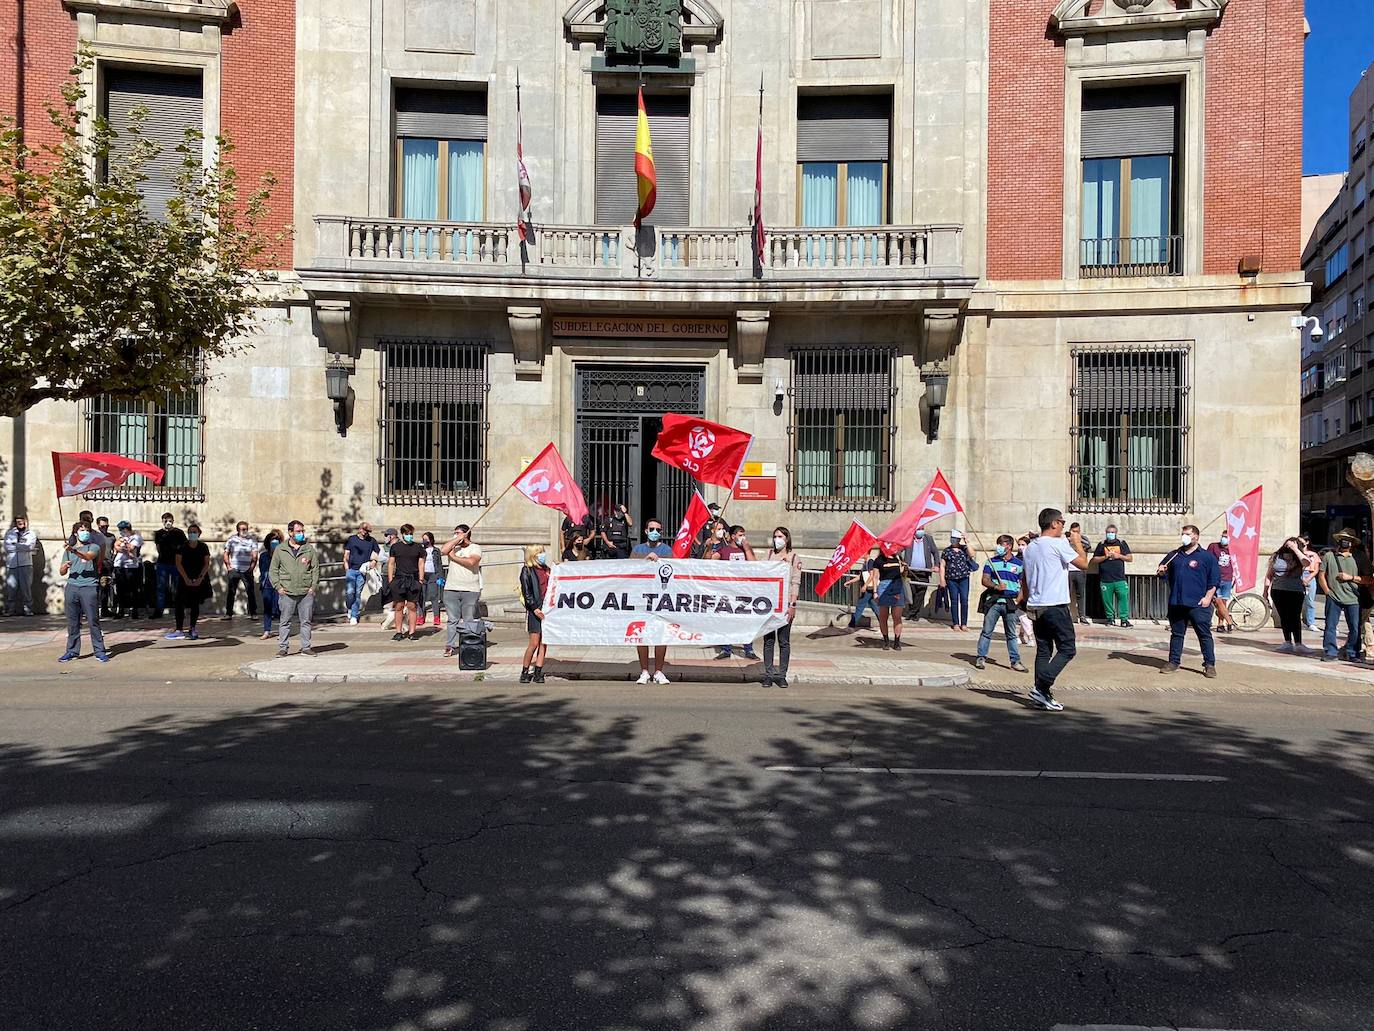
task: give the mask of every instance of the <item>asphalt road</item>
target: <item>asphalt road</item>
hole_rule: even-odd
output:
[[[1052,716],[999,692],[841,688],[784,692],[741,686],[552,685],[537,693],[466,686],[441,693],[218,683],[160,684],[14,683],[0,695],[0,1024],[8,1031],[107,1029],[484,1029],[1049,1029],[1056,1024],[1367,1031],[1374,1019],[1374,794],[1370,785],[1374,698],[1093,695]]]

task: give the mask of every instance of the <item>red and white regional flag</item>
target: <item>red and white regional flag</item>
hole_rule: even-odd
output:
[[[890,555],[912,544],[915,532],[933,521],[946,515],[963,512],[961,503],[939,469],[922,494],[886,528],[877,537],[884,553]]]
[[[854,520],[850,527],[833,552],[818,581],[816,589],[818,596],[824,596],[833,585],[858,562],[864,558],[878,540],[867,527],[858,520]]]
[[[165,475],[164,470],[158,466],[112,453],[64,453],[52,452],[52,458],[56,490],[59,498],[122,485],[132,476],[146,476],[154,485],[161,485]]]
[[[692,498],[675,539],[673,547],[673,556],[680,559],[689,557],[694,541],[710,517],[710,511],[699,492],[693,491]]]
[[[587,517],[588,509],[583,494],[571,475],[554,444],[550,442],[511,485],[534,504],[562,511],[575,523],[580,523]]]
[[[1229,506],[1225,514],[1229,539],[1229,551],[1232,558],[1234,588],[1236,592],[1251,590],[1256,586],[1262,509],[1262,484]]]
[[[652,452],[653,456],[672,466],[686,470],[698,481],[733,488],[753,439],[751,434],[697,417],[669,413],[663,416],[663,426]]]

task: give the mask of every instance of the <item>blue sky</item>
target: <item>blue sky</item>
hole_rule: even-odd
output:
[[[1309,174],[1345,171],[1348,164],[1348,99],[1363,70],[1374,60],[1374,18],[1366,5],[1374,7],[1370,0],[1306,0],[1306,15],[1312,31],[1307,39],[1305,59],[1303,172]]]

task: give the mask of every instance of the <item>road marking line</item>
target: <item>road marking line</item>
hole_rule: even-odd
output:
[[[1161,774],[1083,771],[954,769],[885,767],[821,767],[776,765],[765,767],[766,772],[795,773],[848,773],[905,775],[935,777],[982,777],[1038,779],[1069,779],[1214,783],[1225,782],[1230,779],[1224,776],[1189,774]]]

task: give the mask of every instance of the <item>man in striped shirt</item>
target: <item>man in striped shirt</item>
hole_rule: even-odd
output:
[[[1023,575],[1023,560],[1014,553],[1015,540],[1009,534],[998,536],[994,556],[984,565],[981,583],[985,590],[997,591],[999,595],[984,615],[984,624],[978,642],[974,665],[978,669],[984,669],[994,629],[1000,620],[1003,625],[1011,669],[1026,673],[1026,668],[1020,661],[1016,623],[1018,617],[1016,603]]]

